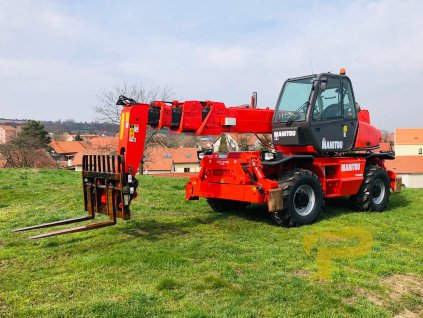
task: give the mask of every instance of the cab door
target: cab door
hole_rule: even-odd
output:
[[[328,76],[320,79],[321,84],[317,88],[317,93],[314,100],[314,104],[310,114],[310,123],[311,129],[315,142],[315,147],[322,152],[334,152],[345,151],[347,144],[345,143],[344,130],[343,105],[342,100],[342,82],[341,77],[334,77]]]
[[[343,127],[344,149],[347,150],[351,150],[354,146],[358,125],[357,115],[354,96],[351,83],[349,77],[342,77],[342,93],[343,117]]]

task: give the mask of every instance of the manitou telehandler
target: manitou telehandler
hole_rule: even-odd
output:
[[[98,155],[87,155],[83,157],[83,169],[82,173],[84,204],[88,216],[33,226],[16,230],[21,231],[60,225],[93,219],[96,213],[108,215],[109,220],[31,237],[39,238],[94,229],[116,224],[117,218],[130,219],[130,203],[137,195],[137,185],[136,173],[143,155],[147,126],[156,129],[168,128],[179,133],[191,133],[197,135],[219,135],[226,132],[243,133],[272,134],[274,151],[262,151],[231,152],[226,155],[212,154],[202,156],[200,173],[186,184],[186,200],[205,198],[213,210],[220,211],[243,208],[252,203],[267,203],[269,213],[277,224],[285,226],[295,226],[313,223],[320,214],[323,199],[348,196],[358,210],[380,211],[386,208],[391,190],[399,193],[402,180],[384,166],[384,160],[394,160],[394,152],[375,152],[381,140],[381,132],[370,124],[369,111],[360,108],[356,102],[350,80],[342,68],[340,75],[325,73],[289,79],[284,83],[274,110],[256,108],[256,100],[253,96],[251,106],[227,107],[222,102],[204,101],[155,101],[150,104],[142,104],[123,96],[119,97],[118,104],[122,105],[118,152],[118,156]]]

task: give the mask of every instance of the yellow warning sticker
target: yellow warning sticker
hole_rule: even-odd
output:
[[[121,116],[120,129],[120,140],[124,139],[123,138],[124,128],[125,125],[124,120],[124,116],[123,112]]]
[[[343,132],[344,138],[346,138],[347,130],[348,130],[348,126],[346,125],[344,125],[343,128]]]
[[[136,142],[135,133],[136,131],[134,125],[130,125],[129,134],[129,142]]]

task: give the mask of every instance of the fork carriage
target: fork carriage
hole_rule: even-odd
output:
[[[46,223],[18,229],[14,232],[18,232],[51,227],[70,224],[94,219],[96,214],[108,215],[109,220],[95,223],[91,223],[81,226],[51,232],[30,237],[30,239],[35,239],[91,230],[109,226],[116,224],[118,218],[126,220],[130,220],[130,211],[129,206],[132,198],[135,197],[137,181],[133,178],[131,174],[125,173],[124,169],[125,165],[124,156],[120,155],[83,155],[83,162],[82,180],[84,201],[84,207],[87,212],[87,216]]]

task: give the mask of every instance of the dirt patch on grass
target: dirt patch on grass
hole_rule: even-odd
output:
[[[403,309],[400,313],[395,316],[395,318],[406,318],[423,317],[423,307],[421,302],[412,306],[412,308],[406,308],[409,306],[403,304],[403,297],[416,297],[419,299],[423,299],[423,278],[413,274],[402,275],[396,274],[383,279],[381,283],[387,290],[386,294],[378,293],[360,288],[357,289],[357,294],[363,296],[376,305],[382,307],[388,307],[394,304],[400,304]]]
[[[9,268],[12,267],[11,265],[15,264],[16,260],[16,258],[13,258],[9,259],[0,259],[0,269],[4,270]]]
[[[419,296],[421,298],[423,298],[423,279],[415,275],[409,275],[393,275],[386,278],[381,282],[390,289],[389,298],[395,301],[400,300],[403,295],[412,294]]]
[[[311,276],[311,272],[307,270],[302,269],[298,269],[300,270],[297,270],[292,273],[294,276],[301,277],[309,277]]]
[[[418,314],[407,309],[406,309],[399,314],[394,316],[394,318],[420,318],[422,313]]]

